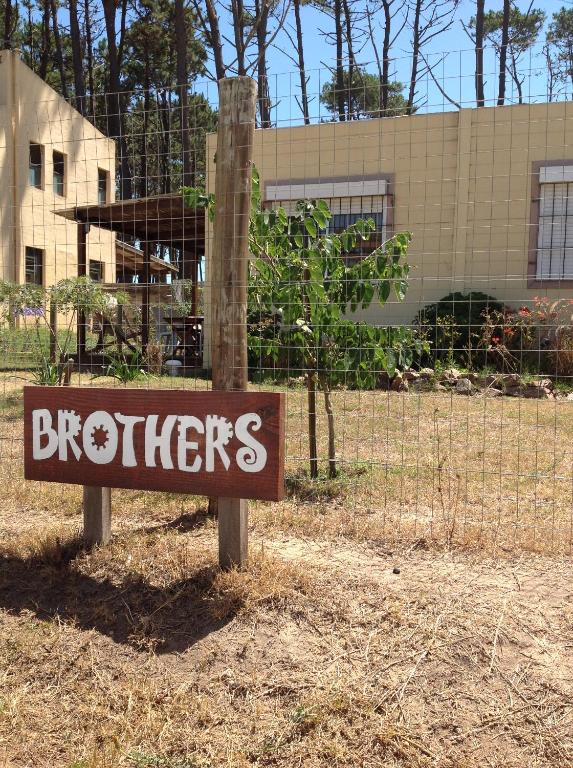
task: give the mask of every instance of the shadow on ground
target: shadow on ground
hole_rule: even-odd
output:
[[[158,654],[184,651],[209,634],[223,627],[234,617],[241,606],[239,600],[219,594],[212,586],[219,568],[213,566],[199,569],[187,579],[176,581],[163,588],[152,585],[139,575],[125,577],[117,584],[106,578],[99,579],[82,573],[77,566],[76,559],[82,552],[81,541],[62,544],[56,555],[21,557],[0,549],[0,608],[18,616],[25,609],[42,620],[59,619],[86,630],[94,629],[120,643],[139,650],[154,649]]]

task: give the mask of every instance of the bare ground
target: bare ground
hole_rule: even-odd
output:
[[[391,553],[345,541],[320,543],[290,537],[253,541],[253,560],[247,572],[222,574],[214,567],[214,524],[204,517],[200,527],[123,533],[108,550],[89,555],[49,540],[40,548],[23,544],[5,551],[0,570],[0,753],[8,766],[327,766],[573,766],[573,629],[571,625],[572,563],[527,554],[515,560],[493,560],[467,554],[411,548]]]
[[[570,558],[571,452],[568,443],[573,413],[557,403],[482,402],[429,396],[427,400],[345,393],[342,454],[350,464],[370,449],[376,466],[313,499],[303,481],[281,505],[252,504],[251,563],[245,572],[220,573],[216,565],[216,523],[201,511],[202,501],[176,495],[114,492],[114,539],[109,547],[86,554],[76,538],[81,518],[79,488],[24,482],[21,473],[19,393],[6,399],[0,420],[0,766],[67,768],[208,768],[254,766],[443,767],[566,768],[573,765],[573,565]],[[300,393],[289,395],[289,463],[296,472],[298,457]],[[383,440],[360,438],[365,420],[385,415]],[[484,451],[495,467],[490,474],[476,471]]]

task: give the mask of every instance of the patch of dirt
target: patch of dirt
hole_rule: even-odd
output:
[[[88,555],[48,543],[5,550],[0,563],[0,755],[9,766],[98,766],[159,766],[166,768],[268,766],[429,767],[502,766],[506,768],[573,767],[573,629],[571,623],[573,568],[569,561],[530,556],[504,560],[412,547],[389,553],[346,541],[324,542],[288,537],[251,537],[252,563],[245,572],[217,573],[213,522],[121,533],[109,548]]]

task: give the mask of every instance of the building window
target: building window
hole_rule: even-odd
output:
[[[370,219],[374,221],[375,228],[370,238],[365,241],[359,241],[351,254],[357,256],[366,256],[382,244],[387,237],[386,230],[385,211],[388,201],[386,196],[365,196],[367,197],[337,198],[327,200],[332,216],[328,224],[327,232],[340,233],[359,220],[366,220]]]
[[[43,261],[44,253],[42,249],[31,247],[26,247],[25,256],[25,283],[28,284],[43,286]]]
[[[102,262],[95,260],[89,260],[89,276],[92,281],[97,282],[103,282],[103,272],[104,266]]]
[[[31,142],[29,146],[29,182],[30,186],[40,189],[42,188],[42,161],[43,157],[42,146],[39,144]]]
[[[351,255],[359,257],[368,255],[390,236],[390,215],[392,203],[388,181],[382,177],[355,181],[313,181],[292,184],[288,182],[267,185],[265,197],[267,206],[282,206],[289,215],[294,215],[297,200],[305,199],[322,199],[326,201],[330,209],[332,216],[328,224],[327,231],[337,233],[342,231],[360,219],[372,219],[375,224],[375,229],[370,240],[358,243]]]
[[[53,151],[53,190],[56,195],[64,196],[65,192],[65,156],[61,153],[57,151]]]
[[[98,205],[105,205],[108,201],[108,183],[109,175],[107,171],[98,168]]]
[[[573,279],[573,165],[541,166],[539,178],[539,224],[537,236],[537,254],[536,277],[540,280],[552,280]]]

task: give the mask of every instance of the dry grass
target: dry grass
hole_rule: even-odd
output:
[[[203,510],[204,499],[165,494],[114,491],[114,538],[110,546],[88,554],[77,539],[81,517],[79,488],[22,481],[20,384],[7,392],[0,411],[3,490],[0,507],[0,765],[69,768],[241,768],[245,766],[464,768],[479,766],[549,768],[573,766],[573,631],[570,620],[573,568],[565,554],[571,550],[571,403],[449,398],[442,395],[404,396],[385,393],[337,393],[340,451],[348,474],[344,482],[311,490],[302,475],[302,392],[289,392],[288,459],[294,495],[281,504],[252,504],[251,561],[246,571],[222,573],[216,567],[216,524]]]

